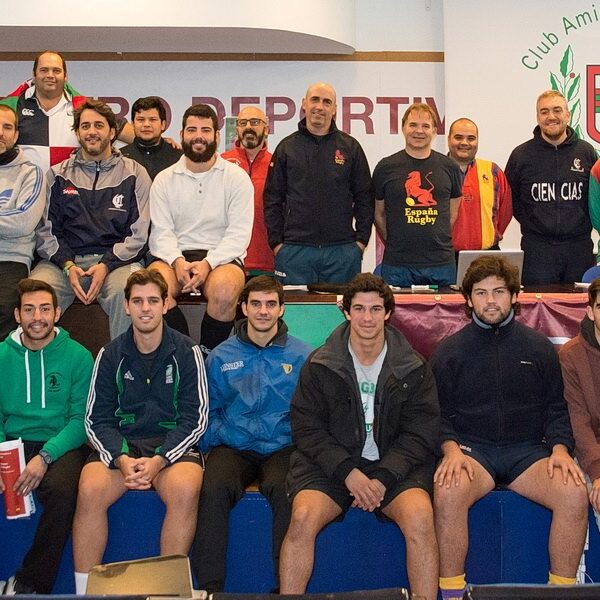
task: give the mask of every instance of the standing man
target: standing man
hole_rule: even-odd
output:
[[[44,51],[35,58],[33,66],[33,77],[22,84],[0,102],[12,107],[19,117],[20,146],[24,151],[28,159],[38,165],[44,174],[53,166],[68,158],[72,151],[78,147],[78,142],[73,125],[73,113],[86,99],[67,82],[67,65],[61,53],[53,51]],[[120,119],[115,130],[115,138],[127,143],[133,140],[133,130],[125,119]]]
[[[250,177],[254,188],[254,218],[252,234],[245,261],[245,268],[247,276],[253,276],[263,274],[273,275],[274,265],[273,253],[269,245],[264,217],[263,196],[266,178],[272,155],[267,148],[267,139],[269,126],[266,114],[259,107],[249,106],[242,109],[238,115],[236,126],[237,139],[232,149],[221,154],[222,158],[236,164],[245,170]]]
[[[302,366],[311,349],[308,345],[288,334],[286,325],[282,319],[284,308],[283,286],[268,276],[258,276],[247,283],[240,297],[241,307],[246,318],[236,323],[236,335],[223,342],[208,356],[207,369],[210,400],[209,426],[202,440],[202,449],[210,451],[199,505],[198,526],[192,563],[201,589],[210,593],[224,590],[229,513],[242,496],[246,487],[257,479],[260,491],[267,497],[273,511],[272,546],[275,578],[278,573],[280,547],[289,524],[290,508],[285,486],[292,446],[289,415],[290,402]]]
[[[243,262],[250,239],[253,220],[253,187],[248,175],[239,167],[223,159],[216,151],[219,141],[219,136],[216,113],[209,105],[199,104],[187,109],[183,117],[181,138],[184,155],[172,166],[159,173],[152,187],[150,198],[152,226],[150,237],[150,252],[159,259],[150,266],[162,273],[169,286],[169,309],[175,308],[178,294],[202,291],[207,300],[207,308],[201,324],[201,346],[205,355],[230,335],[235,316],[237,300],[245,282],[245,275]]]
[[[148,202],[150,178],[142,166],[111,148],[117,124],[115,115],[107,105],[97,100],[87,100],[73,113],[74,127],[81,146],[71,157],[53,168],[48,175],[48,205],[42,222],[37,231],[37,252],[43,260],[33,270],[32,277],[49,282],[56,290],[62,312],[66,310],[76,297],[84,304],[88,305],[97,300],[109,317],[110,337],[114,339],[128,328],[130,322],[123,308],[123,289],[130,273],[140,268],[146,250],[149,222],[149,209]]]
[[[15,326],[14,309],[18,302],[17,283],[29,273],[35,245],[35,229],[41,218],[45,207],[46,193],[42,170],[30,161],[16,144],[18,139],[18,119],[13,109],[8,106],[0,104],[0,282],[0,341],[4,339]]]
[[[121,148],[121,153],[125,156],[131,158],[145,167],[152,181],[159,172],[175,163],[183,153],[180,149],[175,148],[162,137],[167,125],[167,119],[166,110],[160,98],[153,96],[136,99],[132,107],[131,114],[135,138],[132,143]]]
[[[327,83],[316,83],[309,87],[301,104],[306,116],[298,123],[298,131],[283,139],[275,150],[268,175],[264,198],[265,216],[269,244],[275,255],[275,269],[277,277],[283,284],[348,283],[361,269],[362,254],[369,241],[373,220],[373,202],[370,171],[366,157],[358,141],[337,128],[334,120],[337,110],[335,90]]]
[[[342,298],[347,322],[339,326],[324,344],[309,357],[302,370],[291,408],[292,433],[297,449],[291,457],[288,485],[293,516],[281,550],[280,581],[282,594],[303,594],[313,570],[315,538],[322,528],[352,507],[386,516],[400,527],[406,540],[408,575],[412,593],[430,600],[435,600],[437,593],[438,553],[430,499],[439,421],[439,412],[433,376],[426,362],[414,352],[402,334],[386,323],[394,307],[394,296],[382,279],[370,274],[360,274],[351,281]]]
[[[458,214],[452,230],[452,240],[455,251],[498,249],[504,233],[512,218],[512,200],[510,187],[504,173],[496,163],[476,157],[478,146],[478,126],[469,118],[460,118],[451,124],[448,136],[449,157],[456,162],[460,169],[462,182],[462,200],[459,205]]]
[[[167,309],[167,285],[159,272],[142,269],[130,275],[125,288],[125,308],[132,321],[130,329],[102,349],[98,355],[90,388],[85,423],[88,438],[96,450],[82,471],[73,530],[73,541],[76,593],[85,594],[88,571],[102,561],[108,534],[107,509],[128,490],[155,489],[166,507],[160,542],[161,555],[188,554],[195,532],[199,491],[201,487],[204,461],[196,446],[207,424],[208,399],[204,366],[200,350],[191,339],[168,327],[162,318]]]
[[[468,510],[475,502],[490,492],[499,484],[551,510],[552,518],[549,540],[550,567],[549,584],[574,584],[587,530],[587,498],[583,473],[571,456],[573,441],[557,354],[551,342],[543,335],[516,321],[515,312],[520,285],[518,269],[505,260],[494,256],[485,256],[474,261],[467,271],[461,287],[472,322],[440,344],[432,356],[431,363],[436,378],[442,416],[440,441],[443,456],[434,476],[434,498],[436,530],[440,551],[440,586],[444,600],[462,597],[466,585],[464,568],[468,547]]]
[[[80,473],[88,454],[83,420],[93,361],[90,352],[69,337],[68,332],[54,326],[61,313],[53,288],[42,281],[24,278],[17,286],[19,302],[14,315],[20,326],[0,344],[0,370],[3,374],[3,384],[0,388],[0,442],[21,438],[24,442],[26,466],[13,488],[20,496],[36,490],[37,499],[43,508],[33,542],[18,571],[5,583],[0,581],[0,593],[5,595],[24,594],[51,594],[59,568],[63,550],[71,530]],[[0,476],[0,493],[5,490]]]
[[[565,344],[560,351],[560,358],[565,388],[565,397],[567,401],[575,440],[575,451],[578,460],[589,479],[589,499],[599,523],[600,505],[600,402],[598,390],[600,390],[600,278],[596,278],[588,287],[588,304],[579,335]]]
[[[460,171],[457,165],[449,158],[433,150],[431,146],[437,131],[435,112],[426,104],[417,103],[408,107],[402,118],[402,130],[406,143],[404,149],[380,161],[373,174],[373,182],[375,193],[375,222],[377,231],[385,244],[381,275],[388,284],[405,287],[414,284],[433,284],[443,286],[454,284],[456,279],[456,266],[452,242],[451,232],[458,213],[461,193]]]
[[[536,103],[537,123],[533,138],[514,149],[509,158],[506,168],[506,174],[512,191],[514,216],[521,225],[521,247],[524,251],[523,283],[529,285],[580,281],[582,275],[593,263],[593,244],[591,238],[591,223],[588,208],[588,193],[590,172],[597,158],[594,148],[587,142],[578,138],[574,130],[569,126],[570,114],[566,100],[559,91],[549,90],[539,96]]]

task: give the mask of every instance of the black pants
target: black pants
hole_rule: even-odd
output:
[[[524,252],[524,260],[522,281],[524,285],[539,285],[557,283],[572,283],[581,280],[582,275],[587,269],[595,264],[593,257],[593,243],[591,238],[558,242],[553,242],[529,236],[524,236],[521,241],[521,247]]]
[[[11,331],[16,328],[17,324],[14,318],[14,309],[18,303],[17,283],[22,279],[28,277],[28,269],[27,265],[17,262],[0,262],[0,341],[4,339]]]
[[[65,454],[49,466],[47,471],[35,493],[36,499],[43,508],[32,545],[16,575],[17,579],[40,594],[51,594],[59,568],[64,547],[71,531],[78,490],[79,476],[89,452],[87,445],[65,453]],[[27,462],[38,453],[43,444],[25,441],[25,457]]]
[[[192,556],[192,566],[198,579],[199,589],[215,592],[223,591],[224,585],[230,511],[243,495],[245,487],[257,480],[260,492],[268,499],[273,513],[272,544],[275,579],[278,581],[278,568],[280,548],[290,522],[291,506],[287,497],[285,483],[292,447],[288,447],[272,454],[264,456],[250,451],[240,451],[224,446],[220,446],[212,449],[208,457],[200,498],[197,531]]]

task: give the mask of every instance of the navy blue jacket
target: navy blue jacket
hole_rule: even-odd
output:
[[[441,442],[448,440],[460,441],[464,437],[477,441],[499,444],[527,442],[541,443],[545,441],[551,449],[555,444],[563,444],[572,451],[574,444],[567,407],[563,394],[563,383],[558,356],[552,344],[545,336],[513,319],[502,327],[485,328],[473,322],[443,341],[432,355],[431,364],[437,383],[441,414]]]
[[[91,383],[85,419],[86,433],[106,466],[114,466],[114,459],[123,454],[128,454],[128,441],[150,438],[165,438],[155,452],[171,463],[182,457],[185,451],[197,444],[207,425],[208,397],[204,364],[199,347],[188,337],[163,324],[163,337],[149,370],[134,342],[132,327],[104,347],[97,356]]]

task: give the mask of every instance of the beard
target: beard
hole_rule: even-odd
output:
[[[215,140],[212,142],[205,144],[205,149],[200,152],[195,151],[193,148],[194,143],[198,143],[196,138],[190,142],[182,141],[182,147],[184,155],[193,162],[200,163],[208,162],[214,155],[217,149],[217,141]]]
[[[249,149],[254,149],[258,147],[262,146],[265,138],[265,132],[259,135],[254,130],[250,129],[243,132],[240,137],[240,143],[244,148]]]
[[[90,147],[85,139],[81,141],[81,145],[86,152],[91,156],[99,156],[103,154],[111,142],[110,138],[103,139],[105,140],[100,140],[100,144],[96,147]]]

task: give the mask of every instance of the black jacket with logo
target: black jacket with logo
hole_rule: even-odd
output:
[[[333,121],[329,133],[323,136],[313,136],[306,127],[306,118],[298,124],[298,130],[281,141],[274,152],[268,174],[264,194],[264,209],[269,245],[273,248],[283,242],[310,246],[333,245],[360,241],[366,245],[369,241],[374,215],[374,204],[369,166],[363,150],[358,141],[349,135],[337,129]],[[353,227],[353,217],[356,221],[356,232]]]
[[[568,126],[566,140],[558,146],[548,143],[542,136],[539,125],[534,130],[534,137],[514,149],[509,158],[505,171],[513,196],[513,216],[520,222],[522,235],[560,241],[589,237],[591,233],[591,223],[588,210],[588,192],[590,171],[597,159],[596,151],[589,143],[578,138],[573,129]]]

